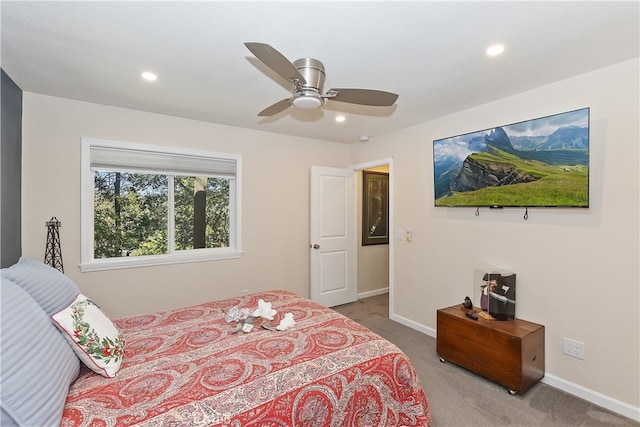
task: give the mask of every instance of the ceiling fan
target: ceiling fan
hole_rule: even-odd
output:
[[[325,70],[323,64],[318,60],[310,58],[301,58],[292,63],[278,51],[268,44],[253,42],[246,42],[245,45],[257,58],[283,78],[291,82],[294,86],[291,97],[279,101],[261,111],[257,116],[272,116],[281,112],[292,106],[303,109],[314,109],[323,106],[327,99],[340,102],[371,106],[391,106],[398,99],[398,94],[377,90],[345,88],[332,88],[322,95],[325,76]]]

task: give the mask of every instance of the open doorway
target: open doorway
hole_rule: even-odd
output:
[[[352,166],[357,174],[356,197],[357,203],[356,216],[358,243],[356,253],[356,278],[357,296],[359,300],[370,297],[387,298],[386,303],[390,306],[392,291],[392,275],[393,237],[392,233],[393,221],[393,192],[392,159],[383,159],[383,160]],[[363,238],[363,211],[364,183],[363,179],[364,171],[388,174],[388,191],[386,211],[388,215],[388,222],[387,233],[389,238],[387,244],[363,245]]]

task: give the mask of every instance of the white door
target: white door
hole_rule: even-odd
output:
[[[355,235],[354,172],[350,170],[316,166],[312,166],[310,181],[310,259],[311,285],[310,294],[312,300],[325,306],[330,307],[355,301],[357,297],[355,278]]]

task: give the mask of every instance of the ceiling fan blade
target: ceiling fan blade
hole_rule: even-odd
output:
[[[272,116],[281,112],[289,108],[292,104],[291,99],[287,98],[277,102],[261,111],[258,115],[260,117],[268,116]]]
[[[254,42],[244,42],[245,46],[263,63],[283,78],[295,84],[296,80],[300,81],[302,84],[306,84],[306,81],[296,67],[285,57],[279,52],[271,46],[267,44]]]
[[[327,91],[327,98],[334,101],[371,106],[389,106],[393,105],[400,95],[384,91],[364,89],[356,89],[334,88]]]

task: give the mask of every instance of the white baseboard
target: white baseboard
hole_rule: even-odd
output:
[[[573,395],[626,417],[638,422],[640,422],[640,407],[636,407],[602,394],[598,392],[568,381],[551,374],[546,373],[542,381],[544,383]]]
[[[375,296],[389,293],[389,287],[384,287],[386,288],[382,288],[375,290],[359,293],[357,294],[357,298],[360,299],[371,297]]]
[[[542,382],[555,388],[559,389],[589,402],[636,421],[640,422],[640,407],[633,406],[574,383],[573,383],[551,374],[545,373]],[[435,338],[438,331],[391,312],[390,319]]]
[[[398,315],[394,313],[391,313],[390,318],[392,320],[402,324],[406,326],[421,332],[427,335],[436,338],[436,330],[425,326],[409,319]]]

